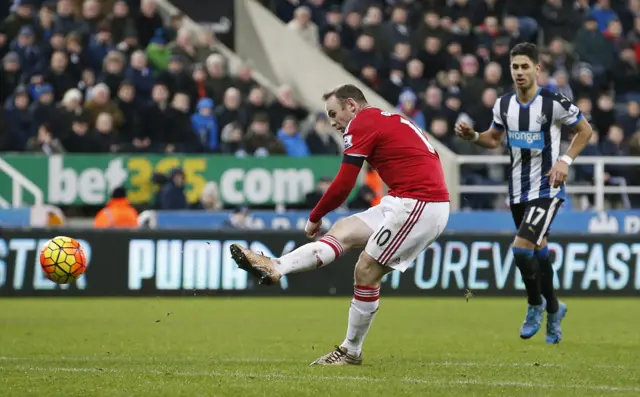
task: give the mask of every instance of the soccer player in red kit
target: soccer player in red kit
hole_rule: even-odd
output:
[[[312,365],[344,365],[361,363],[363,342],[378,309],[381,281],[384,275],[393,270],[405,271],[421,252],[437,239],[446,227],[449,215],[449,195],[439,157],[423,131],[407,118],[369,106],[361,90],[352,85],[344,85],[324,95],[327,113],[333,127],[342,132],[344,140],[344,155],[341,167],[330,187],[311,213],[305,229],[307,236],[313,239],[320,231],[323,217],[344,203],[353,188],[365,159],[376,170],[390,190],[377,206],[338,221],[320,241],[307,244],[279,258],[268,258],[237,245],[231,245],[231,253],[238,266],[260,279],[263,284],[277,283],[283,275],[317,268],[329,264],[349,249],[365,247],[355,267],[355,289],[349,312],[348,327],[345,340],[334,350],[314,361]]]

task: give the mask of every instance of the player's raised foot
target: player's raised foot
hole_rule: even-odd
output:
[[[546,308],[546,300],[542,298],[542,305],[529,305],[526,316],[520,331],[520,337],[523,339],[528,339],[534,336],[541,328],[542,322]]]
[[[555,313],[547,313],[547,319],[546,344],[558,344],[562,340],[562,336],[561,323],[567,312],[567,307],[565,303],[559,302],[559,310]]]
[[[360,365],[363,359],[361,353],[358,357],[349,355],[346,348],[338,346],[336,346],[334,350],[312,362],[310,365]]]
[[[282,276],[277,270],[271,258],[265,256],[254,252],[237,244],[232,244],[230,247],[231,256],[240,268],[246,271],[258,279],[260,284],[270,285],[278,282]]]

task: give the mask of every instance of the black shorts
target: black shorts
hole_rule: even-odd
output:
[[[564,200],[560,198],[539,198],[525,203],[511,204],[511,211],[515,224],[518,229],[517,236],[538,245],[542,244],[542,241],[549,233],[550,226]]]

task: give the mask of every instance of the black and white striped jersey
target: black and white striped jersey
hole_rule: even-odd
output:
[[[564,198],[565,192],[564,185],[558,188],[552,188],[546,175],[558,160],[560,156],[561,130],[562,125],[575,126],[583,117],[581,111],[567,98],[559,94],[541,88],[531,102],[527,104],[521,104],[514,93],[507,94],[499,98],[493,108],[493,128],[505,131],[511,158],[511,167],[508,181],[510,202],[514,204],[527,202],[539,198],[551,198],[555,197]]]

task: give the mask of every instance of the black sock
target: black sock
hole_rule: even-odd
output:
[[[541,285],[539,275],[539,268],[533,249],[519,248],[514,247],[512,249],[514,256],[514,260],[520,272],[527,291],[528,299],[528,303],[531,305],[542,305]]]
[[[559,309],[558,301],[556,296],[553,281],[554,283],[554,271],[549,258],[549,252],[548,247],[545,247],[535,253],[540,269],[541,279],[540,281],[541,291],[547,302],[547,313],[556,313]]]

